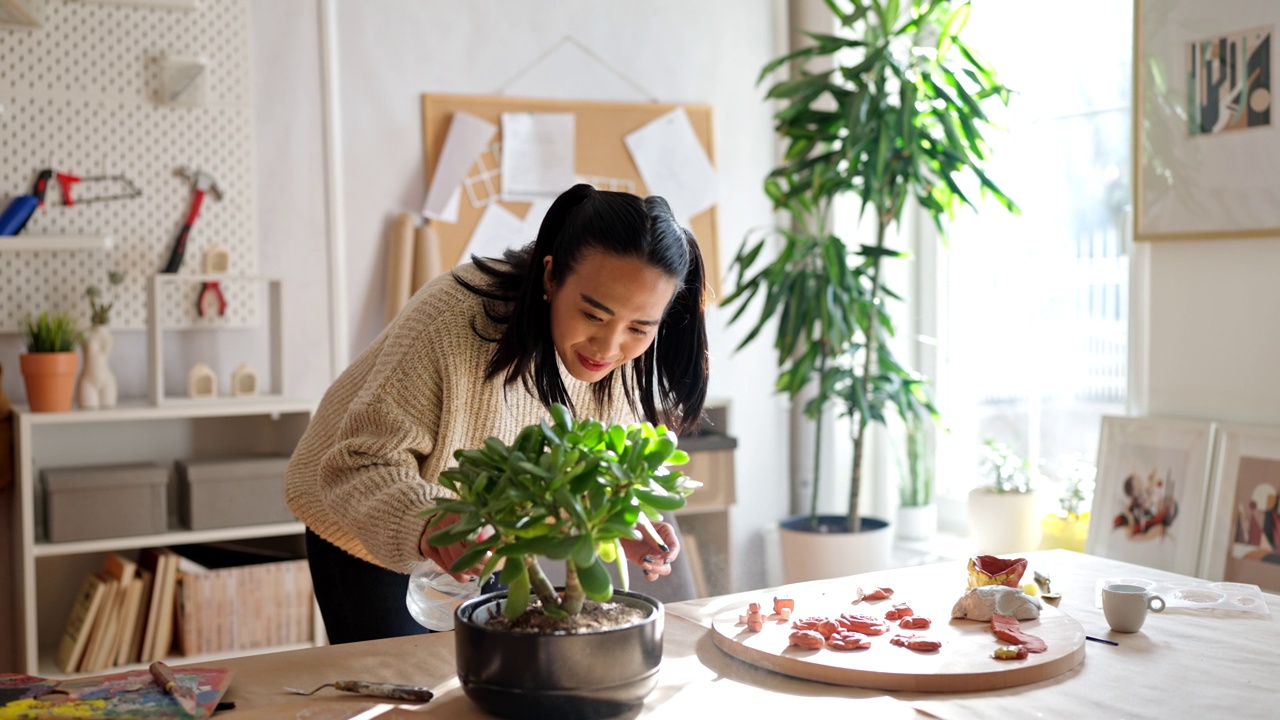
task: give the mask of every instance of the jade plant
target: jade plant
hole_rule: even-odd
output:
[[[74,317],[66,311],[54,312],[42,311],[38,316],[25,318],[22,330],[25,344],[29,353],[46,353],[75,351],[82,334]]]
[[[688,455],[677,447],[676,435],[659,424],[606,424],[594,419],[575,420],[562,404],[550,407],[551,425],[545,421],[524,427],[510,445],[492,436],[479,448],[455,451],[457,465],[440,474],[439,482],[457,497],[437,500],[429,512],[430,545],[445,546],[464,541],[473,543],[449,568],[456,573],[476,565],[491,552],[481,572],[481,584],[501,566],[500,579],[510,590],[503,614],[513,621],[528,611],[536,597],[544,614],[563,618],[581,613],[585,599],[606,603],[613,595],[613,582],[606,565],[616,562],[624,590],[627,580],[622,539],[640,540],[639,523],[659,517],[659,512],[683,508],[687,496],[700,485],[669,466],[687,463]],[[565,585],[561,593],[551,585],[538,558],[565,564]],[[459,518],[451,525],[441,525],[449,515]]]

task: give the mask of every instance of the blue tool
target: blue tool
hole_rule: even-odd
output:
[[[23,195],[13,198],[0,216],[0,236],[11,236],[19,234],[38,207],[43,205],[45,193],[49,182],[54,173],[51,169],[40,170],[31,194]]]

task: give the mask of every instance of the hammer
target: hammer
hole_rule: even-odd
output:
[[[183,166],[178,168],[174,174],[187,179],[192,183],[193,192],[192,199],[188,214],[176,239],[167,263],[162,272],[167,273],[176,273],[181,265],[185,252],[187,240],[191,229],[197,217],[206,193],[212,192],[215,199],[221,200],[222,192],[215,178],[208,172]]]

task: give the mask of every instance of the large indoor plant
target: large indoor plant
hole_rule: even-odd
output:
[[[488,712],[505,717],[610,717],[638,708],[654,686],[662,649],[663,608],[661,602],[628,590],[622,539],[641,539],[640,530],[661,511],[680,509],[698,484],[668,466],[688,462],[687,454],[677,448],[676,434],[650,424],[606,425],[594,419],[576,421],[562,405],[549,409],[554,422],[525,426],[511,445],[490,437],[483,447],[454,453],[458,465],[441,474],[440,483],[457,497],[438,500],[431,510],[432,545],[449,545],[466,540],[474,544],[449,568],[458,573],[485,560],[481,581],[498,570],[508,590],[481,596],[460,605],[455,615],[458,674],[467,694]],[[553,588],[538,558],[564,563],[565,587]],[[634,622],[617,627],[602,619],[622,611],[635,616]],[[623,589],[615,592],[608,566],[616,562]]]
[[[811,388],[804,412],[818,423],[809,515],[785,522],[783,527],[849,535],[866,529],[859,510],[869,425],[883,422],[887,405],[908,416],[929,417],[936,412],[921,377],[893,355],[889,342],[895,328],[884,300],[899,297],[885,287],[882,262],[905,255],[889,246],[889,229],[901,223],[912,199],[942,233],[944,222],[976,192],[987,192],[1011,210],[1015,206],[981,170],[988,155],[981,128],[988,121],[982,105],[992,99],[1006,103],[1010,93],[987,64],[957,37],[969,14],[969,3],[944,0],[825,0],[834,16],[835,34],[808,33],[814,43],[776,59],[762,69],[761,80],[788,63],[794,68],[791,77],[771,86],[767,96],[780,102],[775,128],[786,147],[783,160],[767,177],[764,190],[787,221],[776,233],[781,242],[776,256],[762,252],[775,233],[744,244],[733,261],[737,282],[726,303],[739,303],[733,321],[760,295],[761,312],[741,345],[749,344],[769,321],[776,318],[777,388],[793,395]],[[833,402],[849,417],[853,459],[848,503],[842,516],[820,516],[817,505],[822,411]],[[862,245],[842,237],[833,225],[833,205],[845,196],[856,198],[874,222],[874,239]]]
[[[54,312],[42,311],[39,315],[26,318],[22,330],[27,352],[19,357],[29,407],[33,411],[63,412],[71,409],[78,362],[77,346],[82,334],[74,316],[67,312]]]

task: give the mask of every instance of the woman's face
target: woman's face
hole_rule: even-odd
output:
[[[586,382],[596,382],[613,370],[643,354],[653,342],[664,313],[676,290],[676,280],[642,261],[597,250],[587,250],[574,269],[558,287],[551,283],[551,257],[544,258],[544,287],[550,306],[551,332],[554,345],[562,362],[574,378]]]

